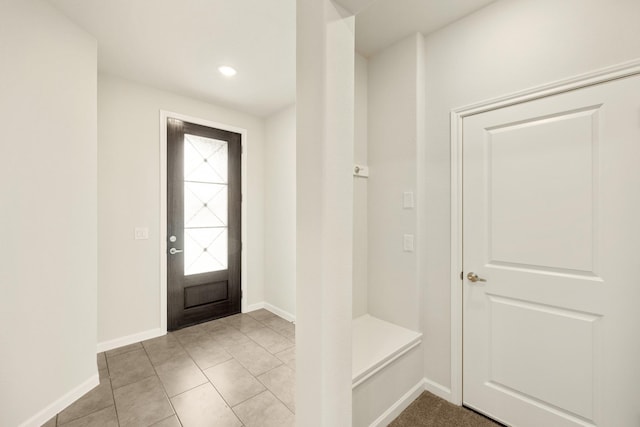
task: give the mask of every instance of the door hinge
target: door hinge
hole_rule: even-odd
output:
[[[244,290],[240,289],[240,294],[241,300],[243,297],[243,291]]]
[[[460,280],[463,280],[464,276],[463,277],[463,273],[461,270],[460,276]]]

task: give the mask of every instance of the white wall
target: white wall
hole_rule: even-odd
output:
[[[295,104],[265,119],[264,169],[265,183],[265,241],[265,262],[264,299],[269,308],[279,310],[279,314],[285,314],[291,318],[295,318],[296,282],[296,135],[296,117]]]
[[[352,427],[359,427],[384,426],[393,419],[416,398],[420,395],[424,389],[420,387],[422,383],[422,365],[423,355],[420,346],[410,350],[369,378],[353,390],[353,418]]]
[[[420,281],[425,283],[422,301],[426,377],[446,388],[450,387],[450,232],[450,201],[449,114],[451,109],[583,73],[588,71],[640,57],[640,43],[637,20],[640,15],[640,3],[636,0],[567,0],[560,2],[553,0],[502,0],[427,37],[425,41],[426,75],[426,115],[427,155],[425,187],[427,196],[425,253],[419,259],[426,266]]]
[[[296,244],[297,248],[296,271],[297,292],[296,341],[296,411],[297,425],[306,427],[351,425],[351,367],[353,188],[352,184],[354,101],[354,17],[340,10],[329,0],[315,1],[297,0],[297,59],[296,163],[297,167],[296,208]]]
[[[354,215],[353,234],[353,317],[355,318],[368,313],[368,240],[367,236],[368,228],[367,193],[368,179],[361,177],[353,177],[353,184],[354,202],[353,211]],[[367,129],[368,103],[367,90],[368,82],[367,59],[357,53],[355,57],[354,130],[354,164],[368,165]]]
[[[96,347],[97,230],[96,171],[96,86],[97,48],[95,40],[63,16],[48,3],[38,0],[14,0],[0,2],[0,115],[3,125],[0,147],[0,188],[3,229],[0,250],[0,393],[0,426],[39,426],[78,396],[97,384]]]
[[[419,330],[419,292],[417,272],[417,255],[422,243],[415,237],[415,252],[404,252],[403,247],[403,234],[417,235],[417,208],[421,202],[417,198],[417,141],[419,136],[418,103],[422,94],[418,94],[419,69],[418,53],[422,45],[422,35],[416,34],[401,41],[369,58],[368,67],[368,158],[370,169],[370,177],[368,182],[368,310],[371,315],[413,330]],[[414,192],[415,209],[403,209],[403,192]]]
[[[98,141],[99,249],[98,340],[103,343],[129,336],[157,330],[160,326],[160,244],[159,237],[160,199],[160,136],[159,111],[165,110],[232,126],[248,129],[243,155],[248,159],[246,172],[248,191],[243,196],[247,209],[247,239],[244,243],[244,249],[247,253],[247,273],[243,279],[247,286],[246,297],[248,304],[263,302],[264,255],[263,248],[263,212],[264,208],[263,165],[264,121],[258,118],[107,75],[100,75],[98,81]],[[134,240],[135,226],[149,227],[150,240]]]

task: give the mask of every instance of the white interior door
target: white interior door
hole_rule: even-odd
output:
[[[621,427],[640,426],[640,185],[640,77],[629,77],[467,117],[463,120],[463,300],[463,403],[511,426],[602,426]],[[472,272],[485,281],[471,281],[465,277]]]

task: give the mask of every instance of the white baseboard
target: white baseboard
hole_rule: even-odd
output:
[[[134,334],[129,335],[122,337],[98,343],[97,348],[97,352],[99,353],[127,345],[162,336],[166,334],[166,329],[158,328]]]
[[[265,309],[281,317],[290,322],[295,322],[295,315],[294,315],[271,304],[266,302],[261,302],[253,304],[246,307],[244,313],[255,311],[261,309]]]
[[[162,336],[166,334],[166,330],[159,328],[150,330],[98,343],[97,348],[97,352],[99,353],[127,345]],[[270,304],[263,302],[262,302],[246,306],[245,312],[249,312],[264,308],[281,317],[282,317],[291,322],[295,321],[295,316]]]
[[[447,401],[451,402],[452,393],[450,389],[440,384],[426,378],[423,378],[404,395],[373,422],[369,427],[385,427],[389,424],[416,399],[418,398],[423,391],[427,391]]]
[[[371,423],[370,427],[386,427],[406,409],[414,400],[418,398],[425,388],[424,379],[422,379],[404,395],[390,407],[374,421]]]
[[[45,408],[21,424],[20,427],[40,427],[56,415],[99,384],[99,376],[97,372],[87,380],[61,397]]]
[[[451,389],[444,386],[434,381],[424,378],[424,390],[429,392],[451,403],[455,403],[452,400],[452,394]]]
[[[264,308],[265,304],[264,302],[261,302],[257,303],[246,306],[244,311],[242,312],[246,313],[258,310]]]
[[[290,322],[295,322],[295,315],[292,314],[288,312],[270,304],[265,302],[264,304],[264,308],[269,311],[281,317]]]

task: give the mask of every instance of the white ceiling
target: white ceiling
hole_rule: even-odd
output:
[[[352,14],[357,14],[364,10],[377,0],[334,0],[335,3],[339,4],[343,8],[348,11]]]
[[[50,0],[54,5],[98,40],[100,71],[117,75],[153,86],[260,116],[266,116],[294,102],[295,98],[295,0]],[[224,78],[216,69],[222,64],[233,66],[239,72],[234,78]]]
[[[496,0],[378,0],[356,16],[356,50],[361,54],[367,57],[388,46],[408,36],[417,32],[427,35],[482,8]]]
[[[295,102],[295,0],[48,0],[97,39],[99,51],[98,58],[99,70],[187,96],[265,117]],[[344,6],[355,11],[365,8],[357,17],[356,49],[367,56],[415,32],[429,33],[484,6],[494,0],[336,0]],[[234,78],[224,78],[216,69],[222,64],[233,66],[239,72]]]

